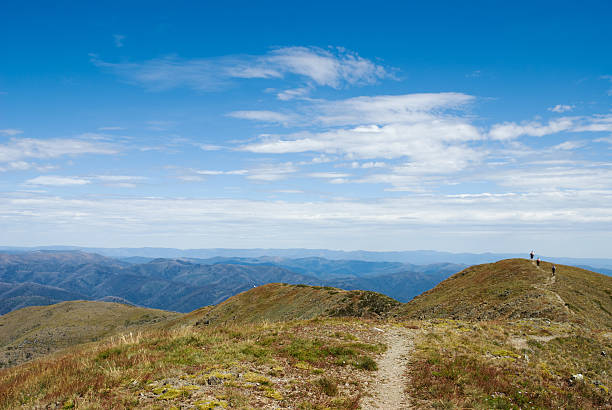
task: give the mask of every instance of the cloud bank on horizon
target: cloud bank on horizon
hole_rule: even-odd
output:
[[[252,36],[257,47],[229,41],[215,46],[189,38],[176,25],[195,25],[187,16],[174,16],[171,29],[159,23],[143,26],[164,42],[162,47],[128,30],[127,18],[104,34],[89,32],[87,47],[72,46],[52,32],[49,41],[77,61],[75,65],[52,64],[38,69],[16,60],[0,71],[0,108],[9,115],[0,116],[0,178],[3,196],[0,206],[4,235],[1,245],[75,244],[92,246],[255,247],[296,247],[383,250],[434,248],[455,251],[516,251],[536,247],[543,252],[573,256],[610,256],[607,244],[612,240],[612,123],[609,89],[611,57],[599,54],[600,66],[588,61],[558,68],[555,79],[543,73],[509,73],[505,65],[526,63],[532,50],[503,63],[485,59],[485,45],[467,42],[478,52],[454,66],[451,48],[447,57],[425,58],[429,51],[371,46],[355,27],[351,41],[325,45],[306,36],[271,47],[265,31]],[[34,52],[38,42],[24,39],[20,47]],[[230,22],[235,27],[254,24],[244,20]],[[511,51],[513,44],[500,45],[500,53]],[[569,44],[566,53],[579,52]],[[340,30],[329,37],[341,39]],[[443,39],[429,39],[432,46]]]

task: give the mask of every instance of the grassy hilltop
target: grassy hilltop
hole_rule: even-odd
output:
[[[384,381],[378,374],[389,367],[387,356],[410,356],[395,380],[413,407],[425,408],[612,408],[611,389],[612,321],[612,278],[568,266],[559,266],[554,279],[546,262],[539,269],[529,261],[515,259],[468,268],[405,305],[378,293],[299,285],[273,284],[251,289],[215,306],[204,307],[189,314],[160,319],[159,323],[130,333],[117,328],[120,334],[0,371],[0,408],[26,407],[105,408],[356,408],[369,405]],[[398,353],[393,337],[409,338],[411,349]]]
[[[145,326],[165,321],[180,316],[176,313],[152,309],[134,307],[116,303],[82,301],[61,302],[56,305],[28,307],[0,316],[0,367],[12,366],[37,357],[42,356],[63,348],[87,342],[95,341],[115,333],[136,330]]]
[[[439,318],[474,320],[541,318],[564,322],[572,322],[594,327],[612,328],[612,278],[601,274],[566,265],[556,265],[556,275],[552,275],[552,263],[542,262],[539,267],[532,261],[521,259],[509,259],[490,264],[472,266],[452,276],[398,309],[398,313],[401,317],[422,319]]]

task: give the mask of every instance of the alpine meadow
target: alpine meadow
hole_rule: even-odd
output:
[[[6,0],[0,10],[0,409],[301,409],[612,409],[612,3],[605,1],[374,1],[246,2],[108,0],[104,2]]]

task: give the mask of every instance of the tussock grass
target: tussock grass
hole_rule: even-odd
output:
[[[412,395],[434,406],[453,408],[606,408],[612,405],[609,389],[612,382],[610,359],[600,353],[612,350],[612,342],[605,332],[583,328],[575,325],[554,323],[540,320],[527,320],[516,322],[487,322],[433,321],[416,345],[415,359],[410,368],[411,383],[407,387]],[[584,374],[584,382],[570,383],[571,375],[579,373]]]
[[[107,302],[71,301],[48,306],[32,306],[0,316],[0,368],[13,366],[64,348],[101,339],[116,333],[124,333],[124,337],[129,337],[130,332],[135,336],[142,327],[161,324],[183,316],[182,314],[152,309],[142,308]]]
[[[252,324],[236,326],[183,327],[171,329],[156,329],[111,337],[101,342],[88,344],[18,366],[0,371],[0,409],[45,406],[50,403],[69,403],[78,408],[171,407],[175,405],[187,405],[205,408],[211,403],[225,403],[229,405],[264,407],[280,402],[297,405],[300,398],[310,396],[311,404],[329,407],[332,395],[336,408],[351,408],[361,394],[361,369],[371,369],[371,365],[359,365],[366,357],[374,363],[368,355],[384,350],[384,346],[361,338],[368,333],[360,322],[342,319]],[[360,329],[350,342],[334,337],[337,332],[346,333],[347,328]],[[354,366],[341,366],[334,359],[347,357]],[[355,382],[340,390],[336,384],[350,380]],[[313,383],[321,387],[318,391],[307,388]],[[328,380],[325,386],[317,384],[316,380]],[[301,367],[297,363],[309,364]]]
[[[607,276],[575,267],[557,264],[557,271],[554,277],[551,271],[552,263],[542,262],[539,268],[529,260],[519,259],[507,259],[495,263],[472,266],[452,276],[435,287],[395,310],[395,314],[402,318],[422,319],[447,318],[469,320],[514,320],[524,318],[543,318],[556,321],[572,322],[592,328],[601,328],[612,329],[612,277]]]

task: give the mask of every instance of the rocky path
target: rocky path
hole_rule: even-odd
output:
[[[574,312],[570,310],[565,302],[560,295],[551,288],[556,282],[556,275],[550,275],[545,281],[543,285],[533,285],[535,288],[545,292],[549,292],[553,297],[559,305],[561,305],[568,314],[574,314]],[[532,262],[535,267],[540,271],[545,272],[543,269],[534,262]]]
[[[378,362],[378,369],[374,381],[371,386],[371,396],[364,400],[362,407],[364,409],[407,409],[411,408],[408,398],[404,392],[408,382],[406,375],[406,368],[414,347],[414,331],[403,328],[392,328],[390,327],[385,329],[386,335],[387,350],[384,355]]]

